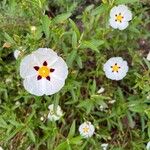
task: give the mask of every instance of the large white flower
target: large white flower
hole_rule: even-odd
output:
[[[67,65],[63,59],[57,55],[58,54],[51,49],[45,48],[39,48],[39,49],[35,51],[29,55],[25,57],[22,61],[20,65],[20,74],[23,79],[24,79],[23,83],[24,87],[28,92],[37,96],[47,95],[51,95],[57,92],[63,87],[65,83],[65,79],[67,78],[68,73],[68,69]]]
[[[82,123],[79,127],[79,131],[81,136],[85,138],[87,138],[91,137],[94,133],[95,129],[93,125],[92,126],[91,122],[87,122],[89,121]]]
[[[123,79],[126,75],[128,71],[128,66],[126,61],[125,61],[120,57],[113,57],[111,58],[104,64],[103,69],[105,73],[107,78],[114,80],[119,80]]]
[[[132,19],[132,14],[130,10],[129,10],[127,6],[123,5],[117,5],[119,6],[115,6],[111,9],[110,13],[110,17],[109,22],[112,28],[116,29],[123,30],[128,27],[130,19],[131,21]]]
[[[56,111],[54,105],[52,104],[48,106],[49,110],[48,119],[51,121],[56,121],[60,119],[63,115],[63,113],[60,106],[58,105],[56,109]]]

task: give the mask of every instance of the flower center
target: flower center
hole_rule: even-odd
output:
[[[115,65],[111,66],[112,70],[112,72],[118,72],[120,68],[117,64],[117,62]]]
[[[85,133],[89,132],[89,128],[88,127],[84,127],[83,130],[84,134]]]
[[[43,66],[39,68],[38,73],[41,77],[45,77],[49,76],[50,72],[50,70],[47,66]]]
[[[121,14],[120,12],[118,16],[116,13],[115,17],[116,15],[116,20],[114,21],[117,21],[121,23],[124,17],[121,15]]]

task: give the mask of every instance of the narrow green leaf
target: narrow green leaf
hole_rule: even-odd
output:
[[[71,126],[68,136],[69,139],[73,137],[75,133],[75,128],[76,124],[75,120],[74,120]]]
[[[139,0],[116,0],[116,4],[123,4],[132,3],[139,2]]]

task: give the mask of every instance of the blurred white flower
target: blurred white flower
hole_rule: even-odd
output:
[[[15,104],[16,106],[20,106],[18,105],[22,104],[18,101],[16,101]]]
[[[15,59],[18,59],[19,55],[20,57],[21,51],[17,50],[16,50],[15,49],[14,54]]]
[[[67,78],[68,73],[68,69],[67,65],[63,59],[57,55],[58,54],[51,49],[45,48],[39,48],[39,49],[33,52],[29,55],[24,58],[23,59],[20,65],[20,74],[23,79],[24,79],[23,83],[24,87],[28,92],[37,96],[47,95],[51,95],[57,92],[63,87],[65,83],[65,79]]]
[[[100,108],[100,111],[107,111],[105,110],[109,107],[104,103],[102,104],[101,104],[99,108]]]
[[[108,143],[104,143],[102,144],[101,145],[101,146],[103,150],[107,150],[108,146]]]
[[[35,32],[37,28],[35,26],[31,26],[30,28],[32,32]]]
[[[123,79],[126,75],[128,71],[128,66],[126,61],[125,61],[120,57],[113,57],[111,58],[104,64],[103,69],[107,78],[114,80],[119,80]]]
[[[147,60],[150,61],[150,51],[147,56]]]
[[[128,23],[131,19],[132,21],[132,14],[130,10],[129,10],[127,6],[123,5],[117,5],[119,6],[115,6],[111,9],[110,13],[110,17],[109,22],[112,28],[116,29],[123,30],[128,27],[129,23]]]
[[[39,119],[42,121],[44,121],[44,117],[43,116]]]
[[[63,113],[60,106],[58,105],[55,111],[54,104],[52,104],[48,106],[49,111],[48,118],[50,121],[56,121],[60,119],[63,115]]]
[[[150,93],[149,96],[148,94],[146,98],[149,100],[150,100]]]
[[[81,136],[85,138],[87,138],[91,137],[94,133],[95,129],[93,125],[92,126],[91,122],[87,122],[89,121],[82,123],[79,127],[79,131]]]
[[[147,144],[146,149],[149,150],[150,150],[150,140]]]
[[[97,92],[99,94],[103,93],[105,90],[102,86]]]
[[[111,100],[107,102],[110,104],[113,104],[117,101],[115,100]]]
[[[5,150],[1,147],[0,145],[0,150]]]

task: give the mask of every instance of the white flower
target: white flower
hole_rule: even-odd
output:
[[[105,90],[102,86],[97,92],[99,94],[103,93]]]
[[[63,59],[57,55],[58,54],[51,49],[45,48],[39,48],[39,49],[35,51],[29,55],[25,57],[22,61],[20,65],[20,74],[23,79],[24,79],[23,83],[24,87],[28,92],[37,96],[47,95],[51,95],[57,92],[63,87],[65,83],[65,79],[67,78],[68,73],[68,69],[67,65]]]
[[[39,119],[42,121],[44,121],[44,117],[43,116]]]
[[[91,137],[94,133],[95,129],[93,125],[92,126],[91,122],[86,122],[82,123],[79,127],[79,130],[80,134],[82,137],[87,138]]]
[[[30,28],[32,32],[35,32],[37,28],[35,26],[31,26]]]
[[[15,59],[18,59],[19,55],[20,57],[21,51],[17,50],[16,50],[15,49],[14,54]]]
[[[147,56],[147,60],[150,61],[150,51]]]
[[[109,22],[112,28],[116,29],[123,30],[128,27],[129,23],[128,23],[131,19],[132,21],[132,14],[130,10],[129,10],[127,6],[123,5],[117,5],[119,6],[115,6],[111,9],[110,13],[110,17]]]
[[[149,150],[150,150],[150,140],[147,144],[146,149]]]
[[[107,102],[110,104],[113,104],[117,101],[115,100],[111,100]]]
[[[101,146],[103,150],[107,150],[108,146],[108,143],[103,143],[105,144],[101,144]]]
[[[5,150],[1,147],[0,145],[0,150]]]
[[[105,110],[109,107],[104,103],[102,104],[101,104],[99,108],[100,108],[100,111],[104,111],[107,112],[107,110]]]
[[[126,75],[128,71],[128,66],[126,61],[125,61],[120,57],[113,57],[111,58],[104,64],[103,69],[105,73],[107,78],[114,80],[119,80],[123,79]]]
[[[56,121],[60,119],[63,115],[63,113],[60,106],[58,105],[56,109],[56,111],[54,105],[52,104],[48,106],[49,111],[48,118],[50,121]]]

